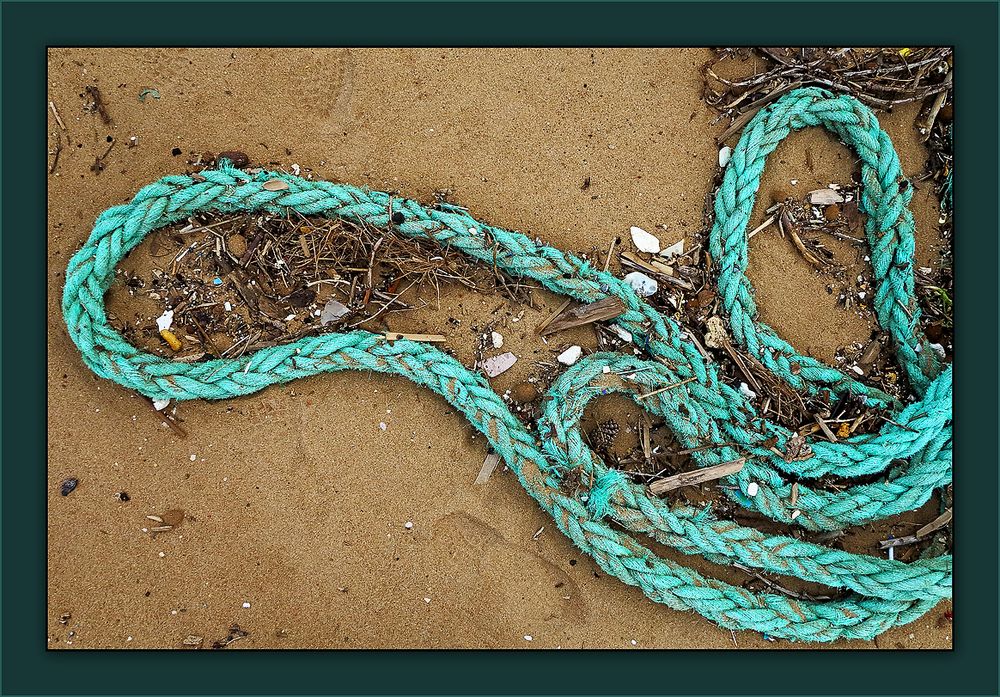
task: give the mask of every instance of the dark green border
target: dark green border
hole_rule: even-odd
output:
[[[5,3],[2,8],[3,108],[2,367],[3,467],[2,694],[126,694],[149,688],[160,694],[472,693],[873,694],[997,694],[997,265],[997,3],[778,4],[476,4],[291,4],[265,3],[161,4]],[[45,614],[46,304],[45,46],[156,45],[193,46],[561,45],[606,46],[735,45],[956,45],[958,114],[956,200],[958,239],[956,368],[958,520],[955,650],[930,652],[453,652],[45,652]]]

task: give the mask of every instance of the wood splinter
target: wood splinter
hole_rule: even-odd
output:
[[[745,464],[747,458],[739,458],[732,461],[721,463],[717,465],[679,474],[664,478],[650,484],[650,491],[655,495],[659,495],[675,489],[687,486],[697,485],[739,473]]]

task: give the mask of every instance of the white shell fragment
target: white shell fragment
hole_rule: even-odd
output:
[[[807,193],[807,200],[811,205],[825,206],[844,202],[844,198],[839,192],[829,189],[819,189]]]
[[[758,492],[759,488],[758,484],[755,482],[751,482],[747,487],[747,495],[752,498],[756,496]]]
[[[658,289],[658,285],[656,281],[645,274],[636,271],[630,273],[624,277],[624,281],[629,285],[642,297],[648,297],[656,293]]]
[[[323,326],[337,321],[346,315],[351,311],[343,304],[335,299],[330,299],[325,305],[322,311],[320,319]]]
[[[559,362],[565,365],[570,366],[576,363],[582,355],[582,348],[577,345],[573,345],[560,354],[557,358]]]
[[[741,382],[739,388],[739,392],[745,397],[750,400],[754,399],[758,396],[757,393],[750,389],[750,388],[746,382]]]
[[[160,399],[158,400],[153,400],[153,405],[156,411],[161,411],[166,408],[169,404],[170,400],[168,399]]]
[[[663,257],[669,258],[675,256],[679,256],[684,254],[684,241],[683,239],[665,249],[659,254]]]
[[[660,241],[654,236],[641,228],[633,226],[630,230],[633,243],[639,251],[656,254],[660,252]]]
[[[159,331],[165,331],[170,329],[172,325],[172,321],[174,313],[173,310],[167,310],[156,320]]]
[[[628,331],[618,325],[611,325],[612,329],[619,338],[626,342],[631,343],[633,339],[633,335]]]
[[[493,331],[491,335],[492,343],[493,347],[497,349],[501,348],[504,342],[504,338],[499,332]]]
[[[483,361],[482,367],[487,376],[491,378],[495,377],[506,371],[516,363],[517,358],[512,352],[507,352],[496,356],[490,357]]]
[[[728,146],[725,146],[720,149],[719,154],[719,164],[720,168],[725,168],[731,158],[732,154],[732,148]]]

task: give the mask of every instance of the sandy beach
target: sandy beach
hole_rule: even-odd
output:
[[[147,400],[89,372],[67,334],[59,308],[66,265],[104,209],[128,201],[140,187],[167,174],[184,172],[195,154],[242,150],[257,165],[388,191],[426,202],[440,189],[478,218],[603,262],[611,241],[639,225],[669,244],[700,232],[705,201],[719,167],[716,138],[728,125],[703,103],[700,68],[711,56],[709,49],[52,49],[48,52],[49,130],[61,149],[49,178],[48,219],[48,646],[52,648],[182,648],[190,636],[239,648],[816,648],[718,628],[697,614],[669,610],[605,573],[570,543],[502,465],[484,485],[473,485],[486,454],[486,443],[443,399],[401,378],[353,372],[313,377],[230,401],[181,403],[185,439],[163,426]],[[749,271],[763,319],[800,350],[830,363],[841,346],[871,338],[873,313],[844,309],[789,241],[772,231],[752,238]],[[387,320],[392,331],[441,333],[462,363],[472,366],[482,326],[495,325],[519,363],[491,382],[500,394],[533,376],[534,360],[551,359],[570,344],[596,348],[593,329],[580,326],[541,342],[533,331],[563,300],[538,291],[534,307],[448,285],[437,303]],[[751,227],[757,227],[778,191],[803,192],[850,180],[855,155],[818,128],[782,142],[767,164]],[[951,649],[950,601],[871,642],[836,642],[826,648]],[[879,115],[909,177],[923,172],[928,153],[913,125],[919,103]],[[929,185],[914,194],[918,265],[934,265],[940,251],[938,199]],[[108,311],[130,323],[160,310],[116,287],[108,296]],[[598,400],[590,418],[635,419],[623,398]],[[745,574],[684,557],[685,562],[740,584]],[[98,86],[109,120],[87,109],[87,86]],[[151,265],[141,247],[123,266],[141,272]],[[925,523],[937,514],[930,503],[911,518]],[[59,495],[68,476],[80,481],[70,496]],[[167,518],[178,521],[168,532],[149,532]]]

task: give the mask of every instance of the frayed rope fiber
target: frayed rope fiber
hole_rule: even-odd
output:
[[[196,176],[167,176],[142,188],[131,202],[102,212],[88,240],[68,264],[62,306],[66,325],[87,366],[97,374],[154,399],[228,399],[322,372],[362,370],[401,375],[443,396],[479,430],[561,531],[604,570],[671,608],[696,611],[724,628],[755,630],[790,640],[870,639],[892,627],[914,621],[952,593],[952,556],[924,557],[909,563],[826,548],[788,536],[766,534],[679,503],[667,503],[603,464],[584,443],[578,424],[588,403],[599,394],[623,392],[648,412],[664,420],[701,468],[744,457],[744,469],[725,479],[726,493],[737,503],[782,523],[816,531],[860,525],[915,509],[952,480],[952,370],[941,363],[921,332],[913,279],[914,225],[908,206],[912,193],[890,140],[871,111],[852,98],[811,87],[795,90],[761,111],[747,125],[728,165],[716,200],[709,249],[718,273],[718,293],[734,341],[786,384],[804,393],[852,394],[893,413],[881,432],[832,442],[814,440],[810,458],[788,462],[781,454],[794,432],[762,417],[740,393],[719,380],[717,367],[702,357],[686,330],[639,298],[629,285],[580,258],[475,219],[462,209],[446,206],[429,207],[381,192],[274,172],[246,173],[226,164]],[[431,345],[359,331],[313,336],[237,358],[184,363],[143,352],[126,342],[108,323],[103,299],[114,278],[115,266],[151,231],[201,212],[284,214],[290,208],[304,215],[340,218],[439,243],[582,302],[618,297],[627,309],[615,321],[650,358],[599,352],[572,365],[549,389],[536,436],[521,423],[483,377]],[[916,395],[907,406],[796,350],[760,321],[747,275],[747,226],[767,156],[795,129],[821,125],[855,150],[861,161],[864,190],[861,199],[876,285],[874,308]],[[713,562],[786,575],[844,590],[829,600],[800,600],[776,593],[758,593],[711,578],[653,552],[640,537]],[[827,474],[868,481],[835,492],[811,488],[807,482]],[[586,506],[563,477],[575,469],[592,488]],[[675,387],[642,400],[638,396],[675,383]],[[278,192],[263,183],[277,179],[288,185]],[[791,482],[799,482],[796,504],[791,504]]]

